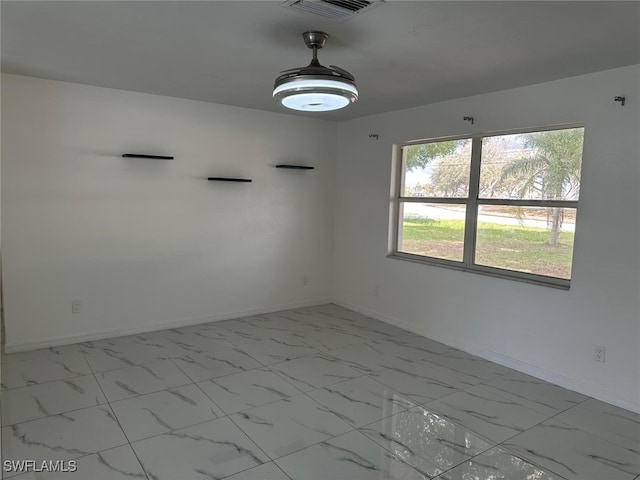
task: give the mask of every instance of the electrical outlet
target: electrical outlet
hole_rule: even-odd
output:
[[[307,275],[304,275],[302,281],[303,285],[306,286],[309,284],[309,279]]]
[[[606,348],[603,346],[596,345],[594,349],[594,360],[605,364]]]
[[[374,297],[379,297],[380,295],[380,289],[378,284],[377,283],[374,287]]]
[[[81,301],[79,300],[73,300],[71,309],[73,314],[79,314],[81,309]]]

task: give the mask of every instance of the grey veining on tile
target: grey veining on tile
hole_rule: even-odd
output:
[[[607,441],[564,423],[551,419],[505,442],[503,447],[532,462],[556,472],[569,480],[632,480],[640,470],[640,455],[634,453]]]
[[[499,447],[495,447],[454,468],[439,476],[434,480],[474,480],[478,479],[489,480],[563,480],[560,476],[533,464]]]
[[[195,384],[184,386],[113,402],[111,406],[125,433],[131,442],[154,436],[159,434],[212,420],[224,414]]]
[[[290,480],[288,476],[273,462],[269,462],[261,465],[241,472],[225,478],[224,480]]]
[[[462,351],[456,351],[429,358],[428,361],[444,366],[454,371],[476,378],[480,381],[484,382],[514,372],[514,370],[508,368]]]
[[[474,379],[441,366],[423,361],[418,361],[378,372],[370,376],[376,380],[390,387],[418,404],[434,400],[446,396],[473,385]]]
[[[248,322],[243,319],[226,321],[220,325],[221,327],[239,336],[253,341],[257,341],[289,335],[292,332],[277,328],[269,328],[267,325],[263,326]]]
[[[11,363],[17,361],[27,360],[39,357],[44,357],[53,360],[62,360],[68,353],[76,353],[80,352],[78,344],[73,344],[71,345],[67,345],[56,347],[52,347],[9,354],[5,354],[3,357],[3,363]]]
[[[482,438],[461,425],[456,424],[421,407],[417,407],[389,417],[360,429],[361,432],[425,475],[433,477],[492,447],[494,443]]]
[[[393,341],[396,337],[382,340],[372,340],[370,343],[383,352],[388,355],[392,355],[407,361],[412,362],[428,359],[434,357],[433,353],[427,351],[423,348],[418,346],[414,346],[407,344],[403,345]]]
[[[324,354],[319,354],[311,356],[305,357],[273,365],[269,368],[280,375],[299,389],[303,391],[307,391],[319,388],[328,385],[360,376],[360,372],[344,364],[334,357]]]
[[[193,327],[174,329],[154,333],[150,335],[151,337],[165,355],[172,358],[195,353],[200,354],[213,354],[222,349],[234,347],[231,343],[225,340],[207,335],[207,330],[197,329]]]
[[[355,379],[330,385],[307,393],[307,395],[326,407],[330,411],[348,423],[356,427],[365,425],[415,406],[415,404],[390,388],[368,377],[360,377]]]
[[[257,340],[249,338],[245,336],[239,335],[231,331],[224,328],[220,323],[222,322],[211,322],[203,325],[207,329],[199,331],[203,335],[210,336],[213,338],[223,340],[234,346],[238,346],[243,344],[250,343]]]
[[[2,428],[2,443],[4,460],[32,459],[37,461],[48,460],[65,460],[77,458],[121,445],[127,444],[127,440],[115,417],[108,405],[103,405],[38,419]]]
[[[80,344],[80,349],[94,372],[102,372],[131,366],[144,364],[167,358],[160,347],[156,345],[146,336],[135,336],[122,339],[105,340],[94,342],[88,342]]]
[[[517,372],[500,377],[482,385],[482,387],[539,412],[549,416],[553,416],[562,411],[579,404],[588,398],[583,395],[549,383],[522,373]]]
[[[420,473],[357,431],[352,431],[342,436],[328,440],[275,461],[292,480],[327,480],[331,479],[352,480],[427,480],[428,477]]]
[[[266,368],[261,368],[197,383],[199,387],[221,408],[228,414],[256,407],[301,393],[300,391],[282,378]]]
[[[372,342],[367,342],[345,347],[327,352],[332,356],[337,358],[342,361],[347,365],[363,374],[368,374],[395,367],[399,367],[410,362],[407,359],[395,354],[389,353],[387,349],[381,348],[380,344]]]
[[[267,365],[284,362],[285,361],[318,353],[316,349],[311,347],[302,341],[290,335],[287,335],[276,338],[263,340],[239,346],[238,349],[246,353],[261,363]]]
[[[190,379],[170,360],[160,360],[149,364],[123,368],[100,373],[95,376],[103,390],[105,395],[110,402],[145,394],[192,383]]]
[[[264,451],[273,459],[277,458],[340,434],[344,433],[353,428],[322,406],[302,394],[300,395],[234,414],[229,417]]]
[[[7,390],[2,391],[0,395],[2,402],[2,424],[5,426],[47,416],[98,405],[106,403],[106,399],[93,375],[86,375],[52,382]]]
[[[76,459],[76,470],[73,472],[43,472],[39,473],[33,472],[16,477],[16,480],[130,480],[146,480],[147,477],[142,468],[133,451],[129,445],[125,445]],[[64,465],[69,468],[68,464]]]
[[[150,479],[157,480],[205,480],[220,479],[267,462],[269,458],[236,426],[227,418],[221,418],[194,426],[153,437],[133,443],[132,446]]]
[[[558,415],[554,419],[570,425],[609,441],[634,453],[640,455],[640,415],[594,399],[589,400]]]
[[[330,330],[319,327],[308,331],[292,333],[292,336],[298,338],[307,344],[321,351],[327,351],[336,349],[365,342],[367,339],[354,333],[350,333],[334,329]]]
[[[232,348],[222,349],[214,353],[204,354],[190,354],[174,358],[173,360],[180,369],[195,382],[206,380],[249,370],[260,367],[260,363],[250,356],[237,348]]]
[[[265,329],[275,331],[278,337],[281,332],[288,335],[294,332],[304,332],[313,329],[313,326],[295,319],[285,313],[276,313],[257,315],[245,319],[242,321],[246,324],[254,326],[260,329]]]
[[[21,387],[43,383],[84,375],[91,374],[92,372],[84,357],[80,352],[66,352],[56,357],[46,356],[39,356],[9,363],[2,363],[2,388],[14,388]]]
[[[458,350],[443,344],[416,334],[405,333],[385,340],[396,345],[409,347],[423,352],[425,356],[422,358],[428,358],[434,355],[440,355],[455,352]]]
[[[484,437],[496,442],[501,442],[524,431],[529,428],[545,420],[547,416],[529,409],[517,403],[476,386],[441,399],[428,404],[424,407],[459,424],[464,425]]]

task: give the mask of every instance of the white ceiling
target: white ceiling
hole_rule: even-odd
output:
[[[392,0],[341,23],[281,8],[281,1],[95,1],[63,2],[1,1],[1,59],[4,72],[274,111],[287,111],[271,99],[272,84],[279,71],[308,64],[311,57],[300,36],[304,30],[323,30],[331,34],[326,47],[318,53],[321,63],[341,66],[354,74],[361,94],[358,103],[341,111],[309,115],[339,121],[434,102],[542,82],[627,65],[640,63],[640,2],[583,1],[445,2]]]

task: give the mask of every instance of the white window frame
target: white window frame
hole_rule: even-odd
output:
[[[576,212],[576,226],[580,200],[536,200],[478,198],[479,191],[482,139],[495,136],[541,132],[586,127],[578,123],[491,132],[487,132],[410,141],[394,145],[392,160],[392,176],[388,259],[392,258],[514,280],[568,290],[572,280],[475,264],[478,205],[512,206],[548,208],[573,208]],[[468,197],[402,197],[404,180],[406,147],[421,144],[460,140],[472,140],[472,147]],[[463,261],[457,261],[402,252],[397,249],[401,239],[402,223],[403,219],[399,217],[402,203],[441,203],[466,205],[465,227],[463,251]],[[572,256],[575,251],[575,232]],[[579,193],[582,194],[582,185]]]

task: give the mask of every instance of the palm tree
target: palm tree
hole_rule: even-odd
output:
[[[517,185],[515,193],[521,198],[532,198],[546,200],[577,200],[579,194],[580,176],[582,156],[583,128],[570,129],[539,132],[523,135],[524,147],[531,154],[516,159],[506,165],[502,172],[501,178],[504,182],[508,179],[520,179]],[[549,244],[553,246],[557,245],[559,232],[562,221],[562,209],[558,207],[551,207],[551,230]]]

